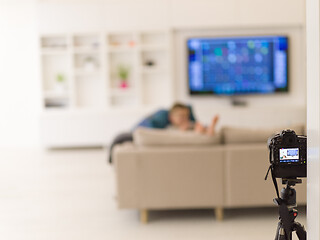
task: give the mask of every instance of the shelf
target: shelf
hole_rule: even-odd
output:
[[[68,94],[68,93],[65,89],[65,92],[59,92],[52,90],[48,90],[43,93],[44,98],[49,99],[65,99],[69,97]]]
[[[46,108],[65,109],[68,108],[69,100],[65,98],[57,98],[53,99],[49,98],[47,99],[45,99],[44,103]]]
[[[68,50],[64,49],[58,49],[46,48],[42,48],[41,50],[41,54],[44,55],[64,55],[68,54]]]
[[[138,99],[135,95],[131,94],[133,95],[117,96],[111,96],[109,102],[111,108],[116,109],[131,109],[138,106]]]
[[[75,55],[76,54],[98,54],[100,53],[100,49],[99,48],[85,47],[75,47],[73,51]]]
[[[78,77],[87,76],[94,76],[101,75],[101,71],[100,69],[94,70],[77,69],[76,69],[74,72],[74,75]]]
[[[115,97],[128,96],[133,96],[135,93],[135,89],[130,87],[126,89],[116,88],[111,89],[110,94],[111,97]]]
[[[165,74],[169,72],[165,69],[161,68],[158,68],[154,67],[156,68],[148,67],[142,67],[142,73],[145,74]]]
[[[164,44],[150,44],[146,45],[141,45],[140,47],[142,51],[165,51],[169,50],[168,46]]]
[[[156,45],[152,45],[132,46],[109,46],[107,52],[124,52],[138,50],[140,49],[142,51],[167,51],[168,49],[168,47],[164,45],[160,44]]]
[[[112,53],[116,53],[121,52],[119,53],[126,52],[131,52],[137,50],[137,47],[136,46],[132,47],[128,46],[109,46],[107,52]]]

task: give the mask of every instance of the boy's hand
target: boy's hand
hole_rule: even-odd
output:
[[[196,122],[194,127],[194,131],[198,133],[205,133],[206,127],[205,129],[205,125],[204,127],[200,122]]]

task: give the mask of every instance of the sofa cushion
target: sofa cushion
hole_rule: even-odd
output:
[[[196,133],[193,131],[184,131],[168,129],[161,130],[157,129],[143,128],[140,127],[135,130],[133,134],[134,143],[139,146],[166,146],[189,145],[210,145],[217,144],[221,143],[221,134],[217,132],[214,136],[210,136],[203,134]]]
[[[294,126],[281,128],[271,128],[261,129],[233,127],[223,127],[222,130],[222,135],[223,141],[225,144],[244,143],[267,143],[268,138],[275,134],[280,132],[285,129],[291,129],[295,131],[298,135],[304,134],[304,126],[302,125],[298,125]]]

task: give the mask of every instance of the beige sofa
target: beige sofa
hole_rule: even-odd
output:
[[[134,134],[134,142],[116,146],[113,152],[113,157],[115,164],[117,191],[117,199],[119,208],[126,208],[137,209],[141,211],[141,222],[147,222],[148,216],[148,210],[200,208],[214,208],[217,220],[223,220],[223,208],[257,207],[274,206],[272,201],[275,196],[275,190],[271,179],[265,182],[264,178],[269,165],[267,144],[266,143],[268,137],[279,129],[259,130],[228,128],[223,128],[220,134],[213,137],[201,136],[191,133],[184,134],[180,133],[173,133],[161,130],[155,130],[139,129]],[[306,204],[306,186],[305,182],[297,187],[297,204]],[[302,125],[294,128],[300,135],[303,131]]]

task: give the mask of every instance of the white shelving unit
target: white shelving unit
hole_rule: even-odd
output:
[[[166,105],[172,100],[171,67],[171,35],[169,30],[152,32],[146,31],[107,33],[96,33],[64,34],[48,36],[41,36],[42,74],[44,109],[51,108],[77,109],[85,107],[92,108],[111,109],[115,107],[126,107],[150,105]],[[130,73],[125,83],[119,79],[119,67],[126,68]],[[56,101],[62,104],[49,104]]]
[[[46,146],[78,146],[77,141],[72,140],[68,141],[54,140],[64,136],[51,136],[62,130],[60,124],[65,124],[65,128],[73,128],[66,119],[72,114],[72,121],[81,121],[92,117],[92,113],[112,115],[118,113],[121,109],[121,115],[134,109],[138,112],[144,109],[154,109],[161,106],[171,105],[173,98],[171,42],[171,33],[168,29],[159,31],[133,31],[61,34],[40,36],[40,43],[42,71],[42,93],[44,120],[43,138]],[[120,80],[119,68],[125,69],[129,72],[126,81]],[[86,145],[96,145],[96,141],[88,140]],[[83,128],[90,128],[82,125]]]

